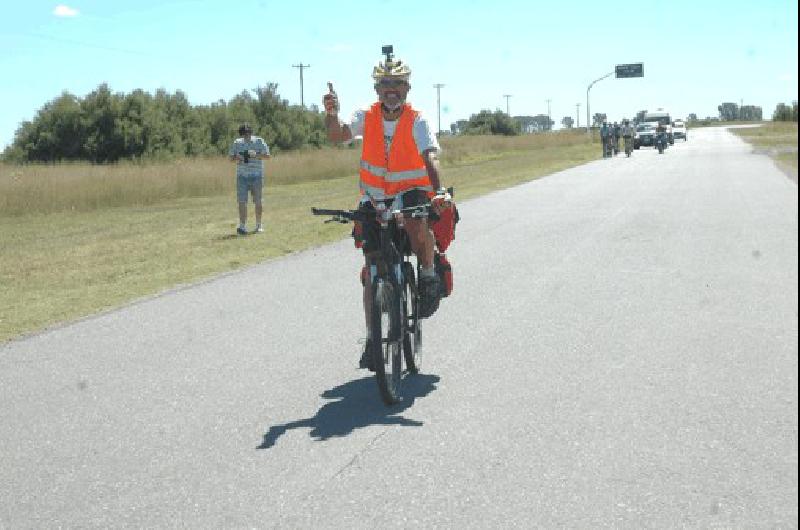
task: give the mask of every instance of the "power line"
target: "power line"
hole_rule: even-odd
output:
[[[304,68],[310,68],[310,65],[303,65],[302,62],[301,63],[296,65],[292,65],[293,67],[298,68],[299,68],[300,76],[301,99],[301,105],[304,109],[304,103],[303,84],[304,86],[303,77],[303,72]]]

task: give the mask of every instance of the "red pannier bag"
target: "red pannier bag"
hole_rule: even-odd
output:
[[[456,206],[454,203],[451,207],[441,210],[438,215],[439,219],[431,222],[431,228],[433,232],[439,252],[444,253],[455,238],[455,225],[460,219]]]
[[[363,231],[362,226],[360,221],[355,221],[351,234],[354,240],[354,244],[356,248],[363,248]]]
[[[453,287],[452,266],[444,253],[455,238],[455,225],[461,219],[454,203],[452,207],[442,210],[438,215],[438,220],[431,220],[431,229],[433,233],[438,251],[434,253],[434,265],[436,273],[442,281],[442,296],[446,297],[451,294]],[[355,222],[352,234],[356,248],[361,248],[363,244],[363,239],[361,223]],[[360,279],[363,286],[367,280],[368,274],[365,265],[360,272]]]
[[[432,222],[431,225],[438,251],[434,256],[434,264],[437,275],[439,276],[442,284],[442,296],[446,297],[450,295],[453,289],[453,280],[452,267],[445,254],[445,252],[455,238],[455,227],[460,218],[455,204],[439,212],[439,219]]]

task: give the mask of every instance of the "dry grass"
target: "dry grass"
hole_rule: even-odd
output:
[[[798,122],[767,122],[759,127],[735,129],[730,130],[756,147],[767,152],[781,166],[785,168],[796,178],[798,166]]]
[[[126,206],[146,206],[183,198],[213,197],[227,193],[231,188],[234,177],[233,164],[224,157],[213,157],[149,163],[124,162],[111,165],[97,165],[82,163],[0,165],[0,216],[16,216],[35,213],[41,214],[68,211],[86,212],[104,208]],[[269,181],[276,184],[313,181],[341,177],[352,173],[357,164],[358,154],[354,149],[328,149],[321,151],[311,151],[286,154],[265,162]]]
[[[584,132],[576,130],[565,130],[547,134],[522,135],[509,137],[499,136],[471,136],[443,137],[441,141],[443,152],[442,160],[445,167],[484,160],[495,159],[512,152],[518,152],[539,151],[544,149],[586,144],[590,141]]]
[[[798,122],[766,122],[759,127],[738,128],[730,129],[734,133],[742,137],[757,147],[764,147],[768,148],[773,147],[779,148],[786,147],[797,147],[798,133]]]
[[[73,211],[84,212],[113,207],[152,205],[184,198],[214,197],[227,193],[231,189],[234,177],[232,163],[223,157],[175,160],[170,162],[125,162],[109,165],[95,165],[87,163],[73,163],[16,165],[0,164],[0,217]],[[527,135],[513,137],[481,136],[443,137],[443,166],[455,166],[500,158],[509,153],[519,153],[584,144],[589,140],[581,133],[574,130],[549,134]],[[280,154],[264,163],[268,185],[279,185],[333,179],[355,174],[360,150],[354,146]]]

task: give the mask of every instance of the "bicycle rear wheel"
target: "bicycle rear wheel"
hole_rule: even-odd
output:
[[[414,268],[411,263],[406,261],[403,265],[403,314],[406,324],[403,340],[403,352],[408,372],[415,374],[419,372],[422,358],[422,339],[421,322],[418,316],[418,296],[416,280],[415,279]]]
[[[370,328],[370,333],[372,348],[372,357],[381,398],[388,405],[394,404],[400,401],[400,391],[402,376],[402,343],[403,339],[400,297],[392,285],[381,279],[377,279],[373,285],[372,296],[373,294]]]

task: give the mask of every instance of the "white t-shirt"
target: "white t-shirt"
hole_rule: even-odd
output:
[[[412,134],[420,154],[429,149],[435,149],[437,153],[442,152],[437,139],[428,121],[422,114],[418,112],[412,127]],[[353,136],[363,136],[365,117],[368,109],[360,109],[355,111],[351,118],[350,129]],[[397,126],[397,121],[389,121],[384,119],[383,124],[385,147],[387,155]]]

